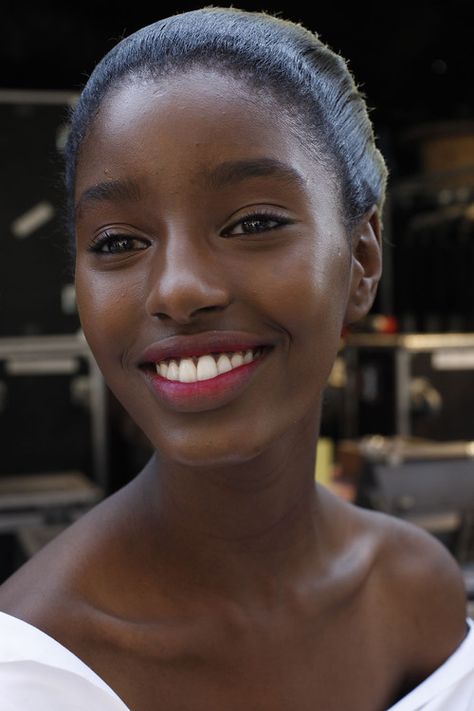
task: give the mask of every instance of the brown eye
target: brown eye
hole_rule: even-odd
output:
[[[263,214],[254,214],[246,216],[225,230],[224,235],[227,236],[235,236],[249,234],[256,234],[273,230],[290,223],[290,220],[274,215],[262,213]]]
[[[105,233],[91,244],[90,251],[101,254],[119,254],[127,252],[143,250],[147,248],[148,244],[145,240],[135,237],[121,234]]]

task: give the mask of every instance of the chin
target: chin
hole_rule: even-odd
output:
[[[284,406],[289,398],[283,396],[270,402],[255,397],[251,402],[243,399],[238,403],[232,403],[220,408],[198,413],[188,412],[159,411],[147,391],[122,389],[122,381],[118,382],[119,387],[113,388],[114,383],[109,381],[109,385],[116,396],[152,445],[161,460],[179,466],[200,469],[235,468],[236,474],[240,467],[252,462],[256,464],[258,459],[264,470],[273,469],[294,446],[301,448],[301,437],[309,425],[311,437],[315,436],[315,421],[319,419],[320,402],[314,405],[314,395],[299,403],[299,407]],[[308,441],[305,434],[303,440]]]
[[[214,468],[239,466],[257,458],[267,447],[269,443],[260,443],[248,441],[243,444],[242,440],[238,441],[210,439],[193,440],[189,435],[182,438],[176,437],[170,438],[156,437],[152,442],[160,457],[179,465],[194,468]]]

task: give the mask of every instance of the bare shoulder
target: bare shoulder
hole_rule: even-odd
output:
[[[100,584],[101,561],[106,559],[107,553],[114,545],[114,537],[119,538],[115,523],[122,494],[105,499],[56,537],[23,565],[0,586],[0,610],[45,629],[57,624],[57,620],[66,617],[70,618],[75,609],[79,610],[88,596],[88,591],[92,585]],[[91,570],[99,571],[98,580],[92,580]]]
[[[390,516],[379,515],[385,531],[379,551],[379,565],[389,584],[400,593],[400,587],[405,591],[404,599],[417,601],[421,598],[424,602],[423,609],[426,615],[432,615],[439,625],[444,616],[451,618],[458,616],[461,621],[460,628],[465,629],[466,598],[463,579],[458,563],[444,545],[433,536],[415,525]],[[409,589],[405,587],[410,582]]]
[[[388,515],[361,510],[360,514],[368,526],[379,532],[374,571],[380,605],[385,609],[387,619],[391,620],[409,669],[422,678],[430,673],[446,660],[462,641],[466,633],[466,596],[463,578],[459,566],[447,548],[430,534],[414,525]]]

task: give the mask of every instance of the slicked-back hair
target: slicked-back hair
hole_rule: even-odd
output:
[[[76,169],[81,147],[107,94],[127,82],[154,81],[199,68],[225,72],[276,102],[307,150],[326,162],[336,183],[342,217],[349,233],[374,204],[381,208],[384,198],[387,172],[383,158],[376,146],[373,129],[363,95],[358,89],[344,59],[329,48],[313,33],[299,24],[261,12],[251,12],[230,8],[209,7],[176,15],[150,24],[118,42],[94,69],[71,116],[69,135],[65,151],[65,178],[67,197],[67,222],[70,235],[74,233],[73,195]]]

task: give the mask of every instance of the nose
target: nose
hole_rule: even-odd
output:
[[[196,319],[197,316],[208,312],[222,310],[230,303],[231,297],[224,271],[210,245],[175,237],[157,257],[157,264],[153,266],[146,298],[146,310],[149,315],[164,320],[168,319],[180,324],[186,324]]]

